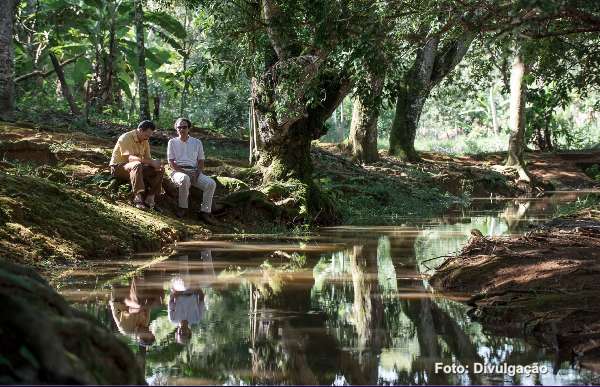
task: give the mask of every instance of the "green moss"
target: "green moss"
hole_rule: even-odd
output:
[[[245,190],[249,189],[248,185],[244,182],[238,179],[230,177],[218,176],[216,178],[217,182],[223,186],[227,191],[232,192],[236,192],[241,190]]]
[[[135,251],[159,249],[162,244],[171,242],[176,238],[184,236],[186,226],[176,220],[165,217],[158,214],[140,211],[130,206],[111,203],[102,198],[87,193],[37,176],[27,176],[0,172],[0,211],[2,218],[0,225],[0,241],[4,254],[13,260],[40,262],[47,259],[63,261],[71,261],[87,258],[108,258],[129,254]]]

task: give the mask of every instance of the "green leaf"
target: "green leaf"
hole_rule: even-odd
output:
[[[183,56],[183,48],[178,41],[173,38],[159,29],[153,26],[149,26],[149,30],[150,29],[154,32],[164,41]]]
[[[120,89],[125,93],[127,97],[131,99],[132,97],[131,88],[130,90],[129,84],[127,81],[120,77],[117,79],[117,83]]]
[[[187,37],[187,33],[184,27],[177,19],[170,15],[164,12],[144,12],[144,18],[147,24],[152,24],[159,27],[163,29],[172,35],[178,38],[183,40]]]
[[[104,5],[101,0],[83,0],[84,3],[89,6],[93,8],[102,8]]]
[[[74,64],[72,69],[71,76],[74,82],[74,83],[78,84],[83,83],[92,72],[93,71],[91,63],[89,62],[87,58],[79,58]]]

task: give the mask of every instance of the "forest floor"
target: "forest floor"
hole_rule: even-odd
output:
[[[554,349],[560,359],[577,360],[584,366],[600,373],[600,284],[597,277],[600,272],[600,200],[596,199],[585,208],[556,219],[519,237],[492,237],[474,236],[456,257],[449,258],[438,267],[430,282],[436,290],[469,293],[473,295],[467,303],[474,308],[469,312],[475,319],[481,321],[487,329],[512,336],[523,337]]]
[[[204,131],[193,133],[203,140],[207,156],[206,173],[217,179],[216,204],[223,206],[221,226],[208,226],[196,220],[192,212],[183,220],[175,218],[176,189],[165,180],[165,194],[159,204],[163,213],[136,210],[130,203],[130,185],[118,185],[110,176],[108,165],[112,148],[117,138],[129,128],[108,123],[100,123],[83,131],[75,131],[59,124],[43,125],[32,123],[0,123],[0,248],[5,258],[52,271],[91,258],[128,256],[135,252],[156,251],[178,240],[205,237],[212,232],[242,233],[303,232],[307,228],[286,218],[285,200],[261,192],[259,171],[249,165],[247,142]],[[493,165],[501,162],[502,154],[465,157],[453,157],[437,154],[424,154],[424,162],[416,164],[405,163],[382,152],[380,161],[367,165],[356,164],[338,145],[315,143],[312,154],[315,166],[315,176],[323,190],[334,199],[346,224],[398,224],[404,217],[439,215],[453,205],[467,205],[471,197],[492,195],[510,197],[526,194],[515,181],[516,175],[510,171],[494,170]],[[582,165],[600,164],[600,152],[596,154],[564,155],[529,154],[530,169],[541,180],[561,189],[590,188],[597,183],[583,173]],[[151,142],[153,156],[165,159],[169,131],[157,131]],[[192,210],[200,204],[201,191],[192,190]]]

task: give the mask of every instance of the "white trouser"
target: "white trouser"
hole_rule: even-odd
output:
[[[194,171],[185,172],[173,172],[170,177],[173,183],[178,186],[179,196],[179,207],[184,208],[188,208],[188,200],[190,185],[198,188],[203,191],[203,198],[201,207],[201,211],[211,213],[212,201],[216,185],[215,181],[209,177],[203,174],[199,175],[196,181],[194,181]]]

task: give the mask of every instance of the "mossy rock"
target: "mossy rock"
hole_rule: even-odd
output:
[[[244,182],[238,179],[231,177],[218,176],[214,178],[217,183],[217,189],[224,190],[228,192],[235,192],[243,190],[247,190],[249,189],[248,185]]]
[[[278,206],[269,200],[262,192],[255,190],[241,190],[228,195],[219,201],[223,212],[227,218],[237,219],[244,223],[275,223],[283,221],[290,216],[287,210]]]
[[[143,370],[126,344],[88,315],[73,308],[38,275],[30,269],[0,260],[0,302],[5,313],[0,314],[0,384],[145,384]]]

